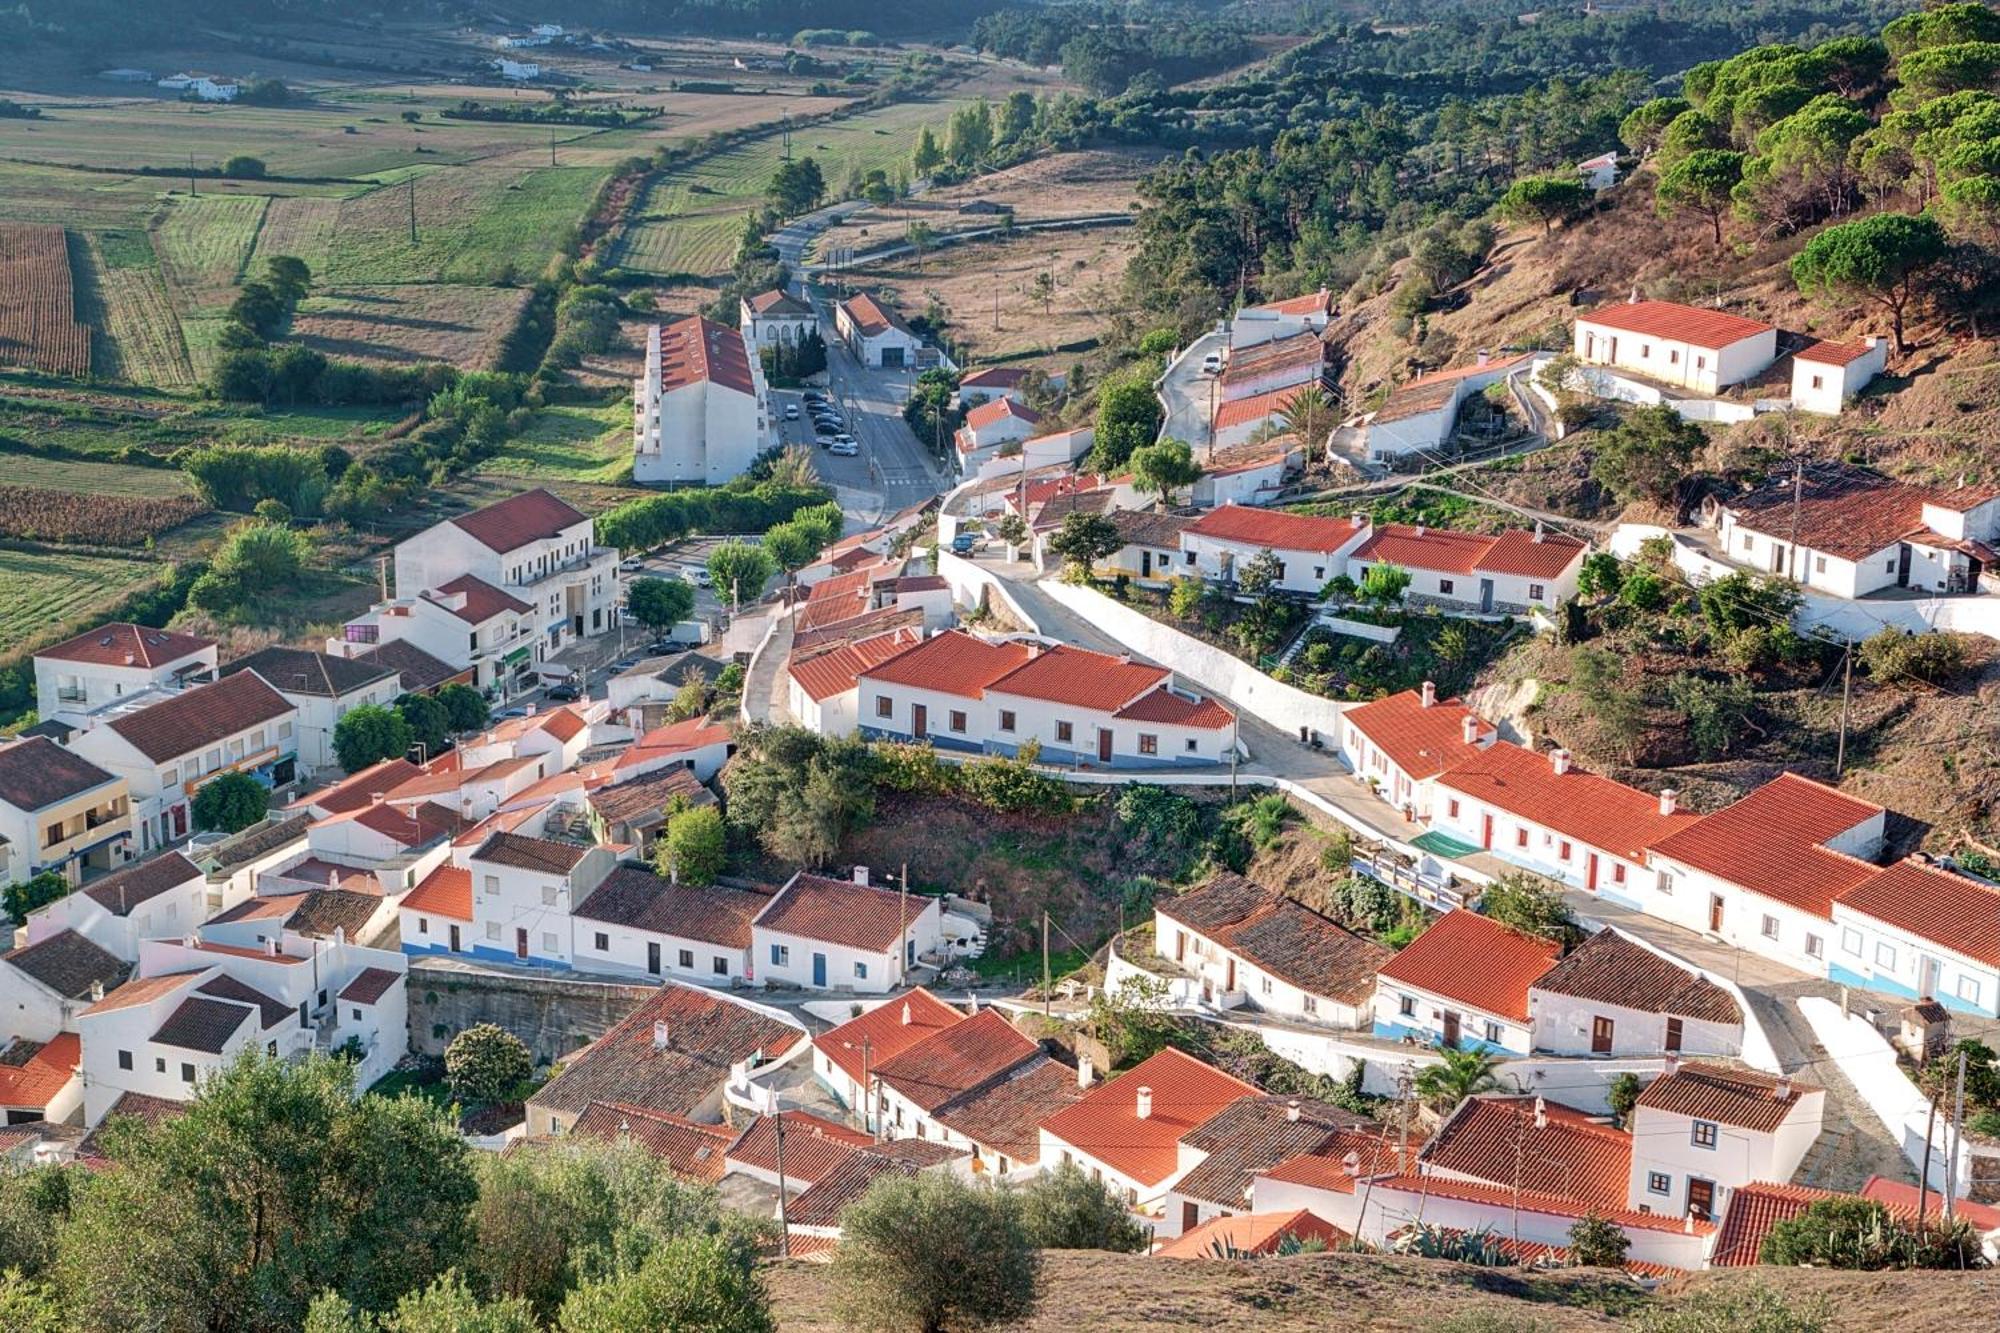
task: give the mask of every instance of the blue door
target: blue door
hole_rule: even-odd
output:
[[[815,952],[812,959],[813,986],[823,988],[826,984],[826,955]]]

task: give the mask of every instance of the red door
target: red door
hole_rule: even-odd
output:
[[[1098,736],[1098,755],[1100,762],[1107,764],[1112,762],[1113,733],[1108,729],[1100,729]]]
[[[516,928],[516,953],[517,959],[525,960],[529,957],[528,931],[524,928]]]
[[[1482,848],[1490,851],[1493,845],[1494,825],[1494,818],[1490,813],[1483,816]]]
[[[1688,1181],[1688,1213],[1696,1219],[1702,1221],[1710,1220],[1713,1216],[1715,1188],[1714,1182],[1698,1178],[1690,1177]]]
[[[1713,933],[1720,933],[1723,925],[1724,901],[1720,895],[1711,895],[1709,918],[1709,930]]]
[[[1594,893],[1597,889],[1599,866],[1599,857],[1593,852],[1588,854],[1587,863],[1587,890]]]
[[[1443,1015],[1442,1044],[1446,1049],[1458,1049],[1461,1033],[1460,1015],[1455,1011],[1446,1010]]]
[[[914,737],[921,739],[927,735],[927,706],[923,704],[914,704],[912,710],[912,733]]]

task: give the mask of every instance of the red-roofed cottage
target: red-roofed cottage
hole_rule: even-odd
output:
[[[1858,341],[1846,342],[1817,341],[1796,353],[1793,358],[1792,403],[1795,408],[1824,415],[1839,415],[1847,401],[1885,370],[1888,350],[1887,341],[1877,334]]]
[[[1301,332],[1324,333],[1334,312],[1335,302],[1329,290],[1323,286],[1317,291],[1242,308],[1230,319],[1229,344],[1231,349],[1246,348],[1293,336]]]
[[[1201,1153],[1183,1147],[1182,1138],[1218,1117],[1242,1098],[1256,1095],[1257,1088],[1169,1046],[1118,1077],[1102,1082],[1078,1101],[1041,1122],[1040,1160],[1045,1166],[1074,1165],[1107,1184],[1131,1206],[1142,1209],[1159,1204],[1183,1175],[1201,1163]]]
[[[1835,982],[1908,997],[1930,997],[1954,1010],[1991,1017],[2000,1016],[2000,888],[1913,856],[1874,873],[1833,899],[1828,975]]]
[[[1733,1191],[1757,1181],[1789,1181],[1822,1132],[1826,1094],[1822,1088],[1782,1075],[1670,1060],[1664,1072],[1645,1087],[1631,1116],[1631,1175],[1628,1190],[1631,1205],[1676,1217],[1687,1215],[1707,1222],[1727,1210]]]
[[[649,329],[645,370],[635,382],[633,481],[640,483],[721,484],[741,475],[772,440],[761,361],[754,350],[746,346],[743,332],[698,315]]]
[[[838,304],[835,310],[836,332],[862,364],[871,368],[896,368],[913,367],[918,365],[923,344],[897,311],[868,293],[860,293]]]
[[[1234,582],[1240,567],[1269,550],[1281,563],[1277,586],[1286,591],[1317,594],[1327,581],[1347,570],[1348,557],[1368,539],[1371,529],[1364,517],[1329,518],[1223,503],[1180,531],[1183,572],[1222,582]]]
[[[42,721],[68,714],[84,714],[111,701],[149,689],[173,687],[215,672],[219,658],[214,640],[123,622],[112,622],[36,652],[33,657],[37,710]]]
[[[1534,530],[1511,529],[1492,535],[1387,523],[1374,529],[1348,560],[1347,572],[1358,584],[1374,565],[1393,565],[1411,576],[1403,599],[1411,606],[1434,606],[1448,612],[1485,615],[1524,614],[1531,609],[1549,610],[1575,593],[1587,544],[1574,537],[1547,531],[1538,523]]]
[[[1482,350],[1473,365],[1431,372],[1394,387],[1382,404],[1362,423],[1351,449],[1374,462],[1441,447],[1454,431],[1462,404],[1470,397],[1497,383],[1529,361],[1532,352],[1497,358]]]
[[[879,995],[903,984],[908,971],[923,958],[941,956],[945,945],[941,898],[870,886],[866,866],[855,866],[851,879],[841,881],[799,871],[751,920],[753,978],[758,982]]]
[[[1416,1038],[1428,1044],[1490,1050],[1506,1054],[1524,1054],[1532,1048],[1529,988],[1556,963],[1561,948],[1556,942],[1525,934],[1471,911],[1458,908],[1435,921],[1407,947],[1379,968],[1374,998],[1374,1033],[1390,1039]]]
[[[1347,709],[1342,715],[1338,742],[1342,756],[1358,778],[1369,784],[1375,793],[1413,819],[1428,819],[1432,813],[1432,782],[1456,763],[1472,758],[1494,742],[1497,731],[1456,699],[1438,700],[1433,682],[1425,681],[1419,691],[1408,690]]]
[[[1635,300],[1600,308],[1577,318],[1574,331],[1574,354],[1585,363],[1640,374],[1652,380],[1703,393],[1714,393],[1757,376],[1776,359],[1776,329],[1769,324],[1718,310],[1653,300]]]

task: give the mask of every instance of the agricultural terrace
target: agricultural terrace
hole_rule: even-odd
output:
[[[1043,157],[883,207],[866,207],[849,214],[842,223],[823,232],[812,247],[815,256],[840,247],[858,254],[901,242],[908,222],[921,222],[939,236],[998,227],[1004,220],[990,213],[963,213],[958,210],[973,201],[1007,206],[1018,224],[1132,211],[1139,205],[1138,181],[1160,159],[1160,153],[1111,150],[1084,150]]]
[[[87,376],[91,367],[90,330],[76,320],[71,269],[64,233],[60,227],[41,225],[0,226],[0,364],[28,367],[62,375]]]
[[[153,561],[81,554],[73,551],[39,552],[0,547],[0,586],[7,588],[7,596],[0,600],[0,659],[27,644],[54,641],[64,635],[80,632],[135,591],[160,577],[163,566]]]

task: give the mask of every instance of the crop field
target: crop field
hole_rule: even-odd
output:
[[[538,410],[525,431],[508,441],[498,454],[480,465],[478,472],[489,475],[616,485],[629,482],[631,462],[632,408],[622,399],[604,407],[566,406]]]
[[[0,484],[0,536],[26,540],[106,546],[136,546],[207,511],[208,505],[192,494],[148,498]]]
[[[727,271],[733,261],[743,224],[741,212],[694,214],[655,210],[650,193],[645,210],[626,232],[618,250],[618,262],[623,267],[658,275],[685,274],[707,278]]]
[[[242,274],[255,247],[268,201],[261,196],[203,196],[172,198],[152,231],[162,275],[176,307],[185,318],[221,314],[231,302],[231,291]]]
[[[494,364],[500,343],[531,294],[526,287],[506,288],[412,284],[396,286],[353,286],[318,290],[302,303],[291,325],[292,338],[330,357],[380,363],[446,362],[462,369],[484,369]]]
[[[88,628],[98,616],[118,603],[137,588],[158,578],[163,568],[157,561],[85,555],[72,552],[32,552],[0,548],[0,583],[9,593],[0,604],[0,660],[29,643],[50,642]]]
[[[108,462],[47,457],[8,451],[0,454],[0,486],[11,488],[33,488],[49,491],[76,491],[90,496],[159,499],[183,498],[192,494],[184,473],[175,468],[137,466]]]
[[[60,227],[0,225],[0,363],[34,368],[60,375],[87,376],[91,366],[91,330],[76,319],[73,283],[65,234]]]
[[[195,384],[195,373],[162,275],[156,266],[117,268],[99,262],[97,278],[104,321],[103,332],[115,349],[115,373],[136,383],[165,388],[183,388]]]

